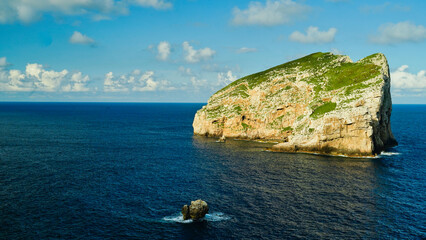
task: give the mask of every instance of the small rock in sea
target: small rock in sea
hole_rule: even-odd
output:
[[[226,142],[226,138],[223,134],[222,137],[219,138],[218,142]]]
[[[202,218],[208,213],[209,209],[209,208],[206,202],[200,199],[199,199],[195,201],[191,201],[191,205],[190,206],[186,205],[183,206],[181,211],[183,216],[183,219],[186,220],[190,219],[194,220],[198,220]]]

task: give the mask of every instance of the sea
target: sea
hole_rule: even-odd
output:
[[[393,105],[391,121],[392,129],[399,145],[384,152],[376,158],[353,158],[303,154],[276,153],[266,151],[268,143],[232,140],[220,144],[217,139],[194,136],[192,125],[194,113],[204,105],[200,103],[19,103],[2,102],[0,106],[0,239],[307,239],[426,239],[426,105]],[[197,199],[204,199],[211,209],[203,221],[183,221],[180,214],[181,207]]]

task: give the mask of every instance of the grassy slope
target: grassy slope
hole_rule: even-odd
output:
[[[336,109],[336,103],[323,103],[321,97],[328,94],[330,91],[344,89],[343,93],[348,95],[359,89],[366,88],[370,86],[364,82],[380,74],[380,67],[374,65],[371,61],[377,54],[371,55],[355,63],[348,62],[342,63],[332,62],[342,56],[318,52],[274,67],[242,78],[237,80],[215,93],[209,102],[214,103],[220,103],[220,100],[226,98],[240,98],[244,99],[249,97],[248,90],[268,83],[277,77],[286,76],[286,82],[296,81],[296,77],[287,77],[302,72],[306,72],[311,75],[300,80],[308,83],[313,86],[314,94],[314,100],[310,105],[313,111],[311,116],[315,118],[319,118],[325,113]],[[226,113],[241,114],[241,107],[237,106],[233,108],[235,111],[224,109],[221,105],[206,109],[209,118],[216,118]],[[286,90],[290,90],[292,86],[287,86],[271,94],[266,97],[273,97]]]

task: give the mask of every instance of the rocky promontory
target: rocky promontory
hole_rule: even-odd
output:
[[[378,154],[386,148],[398,145],[391,131],[390,119],[392,107],[390,88],[390,77],[388,64],[384,55],[380,53],[374,54],[354,62],[347,56],[328,53],[315,53],[304,57],[237,80],[215,93],[208,101],[207,105],[197,111],[193,122],[194,134],[213,137],[246,139],[255,140],[268,140],[279,142],[270,149],[274,151],[318,153],[322,154],[354,156],[373,156]]]

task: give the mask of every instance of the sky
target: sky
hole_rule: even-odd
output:
[[[304,0],[257,0],[253,1],[195,0],[0,0],[0,101],[97,102],[206,102],[211,95],[231,82],[245,76],[298,58],[314,52],[328,52],[347,55],[354,61],[378,52],[384,53],[388,60],[391,73],[391,89],[393,104],[426,104],[426,14],[426,1]]]

